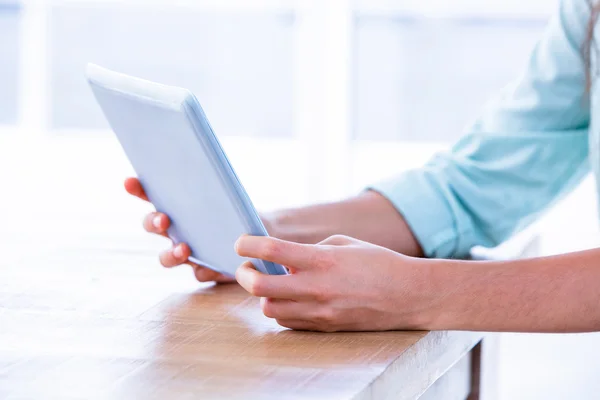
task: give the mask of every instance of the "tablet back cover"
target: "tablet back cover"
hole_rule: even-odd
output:
[[[172,221],[168,234],[175,243],[187,242],[193,252],[190,260],[231,276],[244,260],[234,252],[235,241],[243,234],[266,235],[264,227],[214,135],[199,105],[191,93],[185,89],[152,83],[90,65],[87,71],[88,80],[96,98],[151,201],[158,211],[167,213]],[[264,273],[283,274],[286,270],[279,265],[259,260],[253,260],[256,267]]]

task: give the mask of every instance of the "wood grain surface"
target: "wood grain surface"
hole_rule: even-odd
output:
[[[238,285],[214,286],[195,282],[186,266],[172,271],[159,268],[154,256],[115,249],[54,246],[49,242],[9,251],[0,263],[0,398],[15,399],[193,399],[416,399],[464,357],[481,339],[480,334],[461,332],[391,332],[326,334],[289,331],[263,316],[257,299],[249,297]]]

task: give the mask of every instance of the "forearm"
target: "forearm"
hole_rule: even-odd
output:
[[[427,325],[427,329],[529,332],[587,332],[600,330],[600,249],[535,259],[499,262],[435,261],[432,270],[432,292],[442,293]]]
[[[302,243],[315,244],[333,235],[340,234],[352,237],[388,248],[400,253],[417,257],[423,256],[421,248],[404,219],[389,201],[382,196],[374,192],[366,192],[356,197],[339,202],[309,206],[296,209],[285,210],[266,215],[269,230],[272,235],[282,239]]]

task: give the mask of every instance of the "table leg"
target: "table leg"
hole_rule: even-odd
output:
[[[482,341],[477,346],[473,348],[470,354],[471,356],[471,388],[469,396],[467,400],[480,400],[481,374],[481,367]]]

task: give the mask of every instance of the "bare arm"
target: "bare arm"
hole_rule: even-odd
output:
[[[422,256],[421,248],[405,221],[392,205],[382,196],[374,192],[367,192],[356,197],[340,202],[287,210],[261,215],[269,235],[294,242],[314,244],[334,234],[352,235],[408,255]],[[184,264],[190,264],[198,281],[232,282],[233,279],[188,261],[191,251],[187,245],[181,244],[160,253],[160,263],[169,268]],[[144,218],[144,228],[149,232],[165,236],[170,224],[169,216],[154,211]],[[148,199],[138,179],[129,177],[124,184],[128,193],[145,201]]]
[[[265,214],[263,218],[271,235],[282,239],[300,243],[315,244],[333,235],[339,234],[349,236],[390,249],[403,254],[418,257],[423,257],[422,249],[404,219],[387,199],[375,192],[369,191],[355,197],[339,202],[311,206]]]
[[[438,312],[433,313],[428,329],[534,332],[581,332],[600,331],[600,249],[526,260],[498,262],[477,262],[430,260],[433,264],[435,284],[432,289],[444,294],[443,304]]]
[[[293,274],[283,277],[262,274],[246,263],[237,272],[238,282],[253,295],[265,298],[261,304],[265,315],[290,328],[326,331],[362,331],[398,329],[533,332],[583,332],[600,331],[600,249],[536,259],[502,262],[484,262],[414,258],[345,236],[334,236],[316,245],[299,244],[268,237],[245,237],[239,238],[236,249],[241,256],[261,258],[293,266]]]

